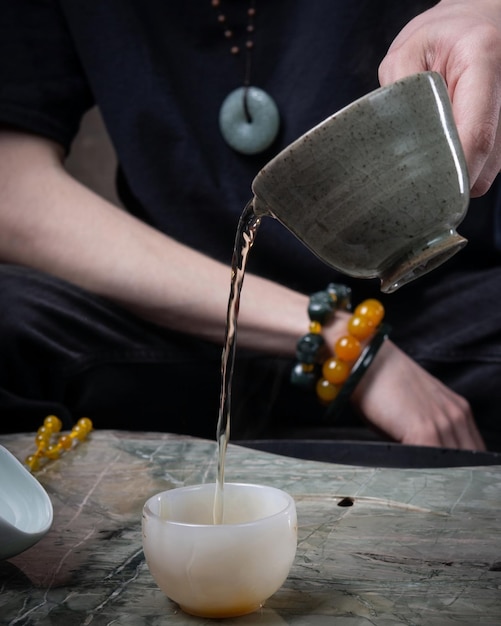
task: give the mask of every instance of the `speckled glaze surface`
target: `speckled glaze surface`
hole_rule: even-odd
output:
[[[267,164],[257,175],[252,185],[255,213],[275,217],[326,263],[346,274],[362,278],[380,277],[382,291],[390,292],[439,265],[465,245],[466,241],[455,230],[466,214],[469,200],[469,184],[466,166],[445,84],[441,76],[433,71],[411,76],[370,93],[336,113],[298,139]]]

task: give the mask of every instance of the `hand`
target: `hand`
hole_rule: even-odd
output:
[[[501,168],[501,0],[442,0],[437,5],[418,16],[406,25],[393,42],[379,69],[379,78],[382,85],[388,84],[408,75],[422,71],[437,71],[444,77],[452,103],[454,115],[469,170],[472,196],[480,196],[487,191]]]
[[[385,341],[375,359],[357,387],[352,397],[353,402],[372,426],[392,439],[404,444],[475,450],[486,450],[485,445],[474,421],[468,402],[429,374],[390,341]]]

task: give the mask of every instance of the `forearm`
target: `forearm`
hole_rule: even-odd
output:
[[[0,137],[0,159],[3,165],[0,175],[0,259],[5,262],[21,264],[54,274],[120,304],[138,315],[155,323],[220,343],[224,335],[231,273],[229,267],[182,245],[141,222],[126,212],[110,204],[70,177],[62,167],[60,154],[55,146],[44,140],[17,133],[3,133]],[[247,275],[244,282],[239,320],[239,345],[276,354],[293,355],[298,337],[306,332],[308,325],[306,296],[253,275]],[[342,318],[336,321],[337,329],[329,333],[340,334],[343,330]]]
[[[480,9],[493,12],[493,18],[501,7],[501,0],[475,0],[475,6]],[[471,0],[441,0],[437,4],[444,5],[457,5],[459,6],[463,5],[468,8],[472,6]]]
[[[142,223],[124,211],[109,204],[72,179],[62,168],[61,156],[53,144],[24,135],[0,134],[0,261],[21,264],[51,273],[118,303],[146,319],[167,327],[192,334],[220,343],[224,336],[230,280],[230,268],[176,242]],[[396,440],[442,446],[451,442],[462,447],[481,448],[483,444],[477,433],[471,416],[458,399],[387,341],[353,398],[368,420]],[[298,338],[308,331],[307,296],[249,274],[244,281],[239,319],[238,346],[278,355],[293,356]],[[323,329],[328,346],[333,346],[336,339],[346,332],[347,314],[340,312]],[[461,424],[466,422],[473,434],[465,439],[448,434],[451,422],[453,433],[463,431]],[[421,424],[432,419],[428,435],[422,435]],[[400,390],[398,401],[387,403],[396,390]],[[420,410],[423,398],[429,399],[426,411]],[[424,379],[424,393],[416,382]],[[410,427],[402,432],[402,418]],[[414,382],[414,388],[409,388],[409,380]],[[438,434],[433,430],[439,421]]]

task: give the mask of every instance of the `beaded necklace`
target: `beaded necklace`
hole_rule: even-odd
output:
[[[62,454],[72,449],[77,443],[85,440],[93,429],[92,421],[86,417],[80,418],[69,434],[61,434],[62,422],[56,415],[49,415],[44,420],[43,424],[39,428],[35,437],[36,451],[27,457],[25,461],[28,467],[32,471],[36,471],[40,469],[43,463],[59,458]]]
[[[273,142],[277,136],[280,124],[280,118],[278,109],[272,97],[262,89],[251,85],[252,58],[255,42],[256,0],[250,0],[247,12],[247,23],[245,28],[246,38],[244,44],[244,75],[243,86],[232,91],[224,100],[219,113],[219,125],[221,133],[227,144],[239,153],[250,155],[257,154],[267,149]],[[223,12],[221,0],[211,0],[211,5],[216,12],[218,23],[222,26],[224,38],[230,43],[230,54],[236,57],[241,56],[242,51],[234,30],[228,22],[227,15]]]

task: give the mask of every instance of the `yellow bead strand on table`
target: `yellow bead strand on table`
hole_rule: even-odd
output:
[[[57,416],[49,415],[45,419],[42,425],[38,430],[35,438],[35,442],[37,449],[34,454],[28,456],[25,461],[31,471],[37,471],[44,460],[53,460],[59,458],[63,452],[71,450],[75,443],[85,440],[93,428],[92,422],[89,418],[83,417],[76,423],[68,434],[59,434],[62,428],[62,422]],[[53,441],[57,436],[57,441]]]
[[[378,300],[368,299],[357,306],[348,322],[348,334],[341,337],[336,341],[334,348],[334,356],[326,360],[322,367],[322,377],[317,381],[316,392],[319,399],[323,404],[330,404],[337,397],[343,385],[349,377],[353,366],[362,353],[363,347],[362,342],[369,340],[374,334],[384,317],[384,307]]]

